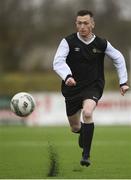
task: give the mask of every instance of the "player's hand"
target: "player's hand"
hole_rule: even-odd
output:
[[[75,86],[76,84],[76,82],[73,77],[69,77],[65,82],[66,85],[69,86]]]
[[[120,87],[120,92],[123,97],[125,93],[129,90],[129,86],[128,85],[124,85]]]

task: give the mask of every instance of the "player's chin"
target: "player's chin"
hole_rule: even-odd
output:
[[[85,32],[81,32],[80,35],[81,37],[85,38],[89,35]]]
[[[81,31],[79,32],[81,36],[85,36],[86,35],[85,31]]]

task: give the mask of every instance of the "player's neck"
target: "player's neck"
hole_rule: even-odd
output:
[[[78,31],[77,35],[80,40],[85,42],[87,44],[93,41],[91,40],[94,40],[95,36],[93,33],[90,33],[88,36],[84,37],[86,36],[81,36]]]
[[[91,33],[87,36],[81,36],[79,33],[80,36],[83,40],[88,42],[89,41],[93,38],[94,34],[92,33]]]

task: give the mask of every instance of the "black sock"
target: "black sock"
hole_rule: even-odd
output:
[[[82,131],[83,127],[83,124],[85,123],[81,122],[81,126],[80,133],[79,137],[78,142],[80,148],[83,148],[83,129]]]
[[[90,157],[90,152],[92,141],[94,130],[94,123],[86,124],[84,123],[82,127],[82,132],[83,138],[82,136],[83,142],[83,157],[86,158]]]

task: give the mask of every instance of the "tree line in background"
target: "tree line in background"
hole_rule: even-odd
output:
[[[94,12],[96,24],[95,33],[111,41],[113,45],[119,48],[124,54],[127,60],[127,65],[129,61],[128,52],[131,45],[131,38],[130,34],[131,24],[129,21],[125,21],[119,18],[119,7],[116,1],[110,0],[105,0],[105,9],[102,11],[96,11],[96,0],[71,0],[67,2],[58,0],[40,0],[39,4],[37,4],[37,0],[1,0],[0,3],[0,71],[3,72],[22,71],[26,70],[35,71],[46,71],[51,69],[54,52],[58,45],[60,40],[69,33],[75,32],[74,23],[75,14],[77,10],[85,8],[90,9]]]

